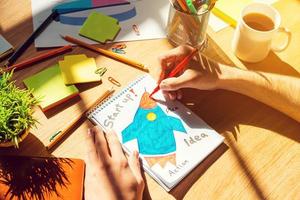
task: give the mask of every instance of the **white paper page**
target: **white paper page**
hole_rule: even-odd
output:
[[[121,142],[130,153],[134,150],[138,150],[143,158],[143,162],[153,173],[157,177],[163,181],[168,188],[172,188],[217,147],[223,142],[223,137],[218,134],[197,116],[179,102],[166,102],[161,92],[158,92],[154,97],[158,99],[158,103],[147,109],[143,109],[143,104],[141,99],[145,92],[151,92],[157,83],[148,75],[139,82],[114,97],[94,112],[90,117],[105,129],[112,129],[116,131]],[[148,162],[150,157],[152,164]],[[125,139],[128,137],[132,138],[129,140]],[[140,115],[138,114],[145,112],[145,114]],[[150,117],[155,114],[154,118]]]
[[[217,32],[229,26],[229,24],[228,24],[218,17],[216,16],[212,13],[211,13],[209,17],[209,23],[208,21],[209,26],[213,29],[214,32]]]
[[[152,39],[165,38],[166,36],[165,30],[167,22],[169,4],[169,0],[142,0],[138,1],[132,1],[130,5],[115,6],[111,7],[100,8],[61,15],[64,16],[82,17],[83,16],[87,17],[91,12],[95,11],[103,13],[107,15],[125,13],[131,7],[135,9],[136,15],[124,21],[120,21],[121,30],[114,42],[123,41],[128,41]],[[59,35],[69,35],[83,40],[91,44],[97,43],[79,36],[78,33],[81,25],[76,25],[64,24],[59,21],[54,21],[43,31],[35,41],[35,47],[43,47],[60,46],[68,44]],[[49,16],[53,7],[58,4],[66,1],[58,0],[31,0],[32,6],[33,24],[35,29]],[[135,23],[139,29],[140,35],[137,35],[134,31],[132,27]]]

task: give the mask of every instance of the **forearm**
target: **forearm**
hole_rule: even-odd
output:
[[[268,73],[251,71],[242,70],[232,67],[222,66],[221,68],[222,70],[219,76],[218,86],[217,87],[221,89],[224,89],[240,93],[253,98],[274,108],[284,113],[294,119],[300,122],[300,79],[298,78]]]

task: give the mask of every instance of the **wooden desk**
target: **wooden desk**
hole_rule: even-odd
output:
[[[224,136],[226,145],[222,146],[200,165],[177,187],[169,193],[166,192],[147,175],[147,189],[145,197],[155,199],[285,199],[300,199],[300,124],[271,108],[242,95],[226,91],[202,91],[186,90],[183,102],[194,102],[195,106],[189,107],[194,111],[211,126]],[[86,103],[93,101],[98,97],[94,94],[101,95],[110,84],[107,80],[108,75],[113,76],[124,86],[142,72],[120,63],[78,47],[68,54],[83,53],[95,57],[99,66],[106,66],[109,70],[105,76],[101,85],[90,85],[80,86],[81,93],[80,98],[61,107],[46,115],[37,108],[35,115],[41,123],[21,145],[20,150],[10,149],[1,149],[0,154],[10,154],[69,157],[83,158],[83,148],[82,135],[86,133],[86,128],[92,125],[86,120],[77,126],[56,150],[50,154],[45,149],[43,145],[51,134],[65,125],[75,114],[79,114],[84,108]],[[293,36],[292,42],[287,50],[279,54],[271,53],[266,60],[260,63],[248,65],[238,60],[231,52],[230,45],[233,29],[228,28],[218,33],[209,32],[211,39],[209,48],[206,52],[207,55],[223,62],[232,63],[242,68],[256,69],[295,76],[299,76],[300,68],[300,53],[299,49],[300,41],[300,2],[296,0],[282,0],[276,4],[283,18],[283,25],[291,29]],[[8,1],[0,0],[0,32],[15,46],[19,46],[32,31],[30,0],[23,1],[13,0]],[[151,74],[155,74],[155,69],[159,66],[156,57],[164,51],[172,48],[166,40],[153,40],[149,41],[130,42],[126,50],[129,57],[139,60],[151,68]],[[23,88],[22,80],[63,58],[63,56],[57,57],[16,73],[14,77]],[[22,56],[20,60],[38,53],[32,45],[29,50]],[[109,48],[108,44],[105,48]]]

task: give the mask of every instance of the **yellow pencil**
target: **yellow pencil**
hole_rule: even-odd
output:
[[[100,47],[93,46],[87,43],[77,39],[70,36],[60,36],[67,41],[81,46],[97,52],[114,59],[129,65],[135,67],[144,71],[149,72],[149,70],[142,64],[127,58],[119,55],[119,54],[103,49],[99,48]]]
[[[72,120],[65,128],[57,132],[52,136],[51,136],[49,140],[50,142],[46,147],[47,150],[51,150],[69,131],[77,124],[79,120],[83,118],[86,114],[87,113],[96,106],[104,100],[114,93],[115,90],[112,88],[109,90],[108,90],[93,103],[94,104],[89,105],[85,111],[73,119]]]

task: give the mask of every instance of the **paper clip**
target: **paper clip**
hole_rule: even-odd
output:
[[[49,143],[50,142],[53,140],[55,140],[53,139],[63,131],[58,131],[52,135],[49,139]]]
[[[102,67],[98,68],[95,72],[97,75],[98,73],[101,78],[105,73],[107,70],[107,68],[105,67]]]
[[[112,47],[112,51],[115,53],[122,54],[126,54],[126,53],[123,49],[113,48]]]
[[[120,44],[116,44],[112,46],[112,48],[119,49],[124,49],[128,46],[124,43],[118,43]]]
[[[111,77],[108,77],[108,79],[110,82],[118,87],[121,87],[121,85],[118,81]]]
[[[135,23],[133,26],[132,24],[132,27],[135,33],[139,36],[140,34],[138,27]]]

